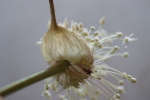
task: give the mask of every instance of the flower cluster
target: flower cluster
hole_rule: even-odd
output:
[[[91,100],[99,100],[99,95],[102,94],[108,98],[108,100],[119,100],[120,98],[120,93],[124,93],[124,81],[118,78],[116,75],[119,75],[127,79],[133,83],[137,82],[136,78],[132,77],[132,76],[108,66],[104,62],[108,59],[114,56],[118,56],[127,57],[130,55],[126,52],[122,53],[117,53],[117,51],[121,49],[117,46],[112,46],[112,47],[108,44],[112,44],[114,40],[121,40],[123,44],[127,44],[131,42],[132,41],[136,41],[137,39],[136,38],[132,38],[133,34],[129,35],[131,36],[125,36],[123,39],[123,33],[121,32],[117,32],[114,34],[109,35],[106,30],[105,31],[102,27],[105,23],[105,17],[101,18],[99,22],[100,24],[99,29],[95,31],[95,27],[91,26],[90,30],[84,28],[82,23],[71,22],[71,26],[70,28],[67,19],[62,23],[58,24],[59,29],[53,32],[50,32],[51,22],[48,23],[48,26],[49,30],[44,36],[44,37],[37,43],[41,45],[41,48],[42,54],[45,60],[50,64],[56,63],[60,61],[66,60],[70,62],[70,66],[67,67],[65,72],[54,75],[54,76],[47,79],[45,85],[44,90],[42,95],[48,98],[51,98],[51,93],[50,95],[49,89],[51,89],[56,92],[56,93],[60,99],[61,100],[87,100],[90,96]],[[115,78],[118,82],[120,84],[116,85],[105,79],[105,75],[110,75]],[[65,89],[66,90],[66,94],[60,94],[60,91]]]

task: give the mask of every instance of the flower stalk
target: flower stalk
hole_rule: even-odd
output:
[[[51,19],[51,29],[54,29],[58,27],[55,15],[55,10],[53,0],[49,0],[50,9]]]
[[[38,72],[30,76],[24,78],[8,85],[1,88],[0,89],[0,94],[3,98],[4,97],[16,91],[28,86],[44,79],[52,76],[65,71],[65,70],[69,65],[70,63],[67,61],[61,61],[57,63],[56,63],[50,67],[45,70]]]

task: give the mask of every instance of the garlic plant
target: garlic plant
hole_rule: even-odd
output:
[[[116,100],[120,99],[120,93],[124,93],[124,89],[123,84],[124,84],[123,80],[119,79],[116,75],[119,75],[129,80],[133,83],[137,82],[136,78],[132,77],[132,76],[125,73],[126,72],[121,72],[105,64],[104,65],[105,59],[106,60],[114,56],[128,57],[129,54],[127,52],[123,53],[116,53],[120,48],[117,46],[112,46],[114,47],[108,46],[115,40],[121,40],[123,44],[128,43],[132,41],[136,41],[138,39],[132,38],[133,34],[129,36],[121,37],[123,36],[122,32],[117,32],[114,34],[109,35],[106,30],[105,31],[102,27],[104,23],[105,25],[105,17],[101,18],[99,22],[100,26],[98,30],[95,30],[95,27],[91,26],[92,27],[88,30],[87,28],[84,28],[82,23],[71,22],[71,26],[70,28],[67,19],[62,23],[57,24],[56,20],[54,7],[53,2],[53,0],[49,0],[51,9],[51,22],[48,23],[48,30],[47,32],[38,43],[41,47],[41,51],[44,59],[48,62],[49,65],[57,63],[60,61],[62,61],[66,60],[70,62],[70,64],[66,69],[66,71],[53,76],[48,79],[46,79],[44,90],[42,95],[48,97],[46,98],[51,98],[51,94],[48,89],[51,89],[56,92],[56,93],[60,99],[61,100],[87,100],[90,96],[91,100],[99,100],[99,94],[103,94],[104,95],[110,100]],[[119,85],[115,85],[105,79],[105,75],[110,75],[117,79]],[[65,91],[66,89],[66,94],[60,94],[61,90]]]

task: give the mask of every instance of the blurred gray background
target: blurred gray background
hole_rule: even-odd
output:
[[[127,49],[122,46],[122,52],[127,51],[130,53],[130,57],[127,59],[119,57],[115,57],[109,60],[107,63],[110,66],[132,75],[137,78],[139,82],[135,84],[131,84],[127,79],[125,82],[125,88],[126,94],[121,96],[121,100],[150,100],[150,46],[150,0],[54,0],[57,19],[58,22],[63,22],[66,17],[69,21],[73,20],[77,22],[83,22],[85,27],[90,28],[91,24],[97,28],[98,28],[99,24],[98,22],[101,17],[105,16],[106,20],[104,27],[108,32],[113,33],[117,31],[121,31],[127,36],[132,33],[135,33],[134,37],[138,38],[138,42],[131,43]],[[47,23],[50,18],[49,9],[49,5],[48,0],[0,0],[0,87],[4,86],[10,83],[30,75],[41,70],[45,69],[48,65],[43,59],[40,52],[40,47],[36,45],[36,41],[37,41],[44,35],[47,30]],[[5,100],[48,100],[41,95],[45,81],[42,81],[37,83],[19,91],[12,94],[6,97]],[[57,100],[55,95],[52,100]]]

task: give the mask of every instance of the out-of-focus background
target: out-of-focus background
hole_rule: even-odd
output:
[[[58,22],[63,22],[66,17],[70,23],[71,20],[78,22],[83,22],[84,27],[88,28],[92,25],[98,28],[99,24],[99,19],[105,15],[106,20],[106,24],[103,26],[108,32],[113,33],[120,31],[128,36],[132,33],[134,33],[134,37],[138,38],[138,41],[133,43],[129,44],[128,48],[124,48],[124,46],[121,46],[121,52],[127,51],[130,53],[130,57],[127,59],[119,57],[115,57],[109,60],[107,63],[110,66],[132,75],[137,78],[139,82],[135,84],[131,84],[131,82],[125,79],[125,88],[126,94],[121,96],[121,100],[150,100],[150,71],[150,22],[150,0],[54,0],[57,19]],[[49,9],[49,5],[48,0],[0,0],[0,87],[4,86],[15,81],[45,69],[48,65],[43,59],[40,52],[40,47],[36,45],[36,41],[40,40],[47,30],[47,23],[50,18]],[[44,80],[19,91],[12,94],[6,97],[5,100],[48,100],[41,96],[43,89],[45,81]],[[57,100],[56,94],[52,93],[53,97],[52,100]]]

